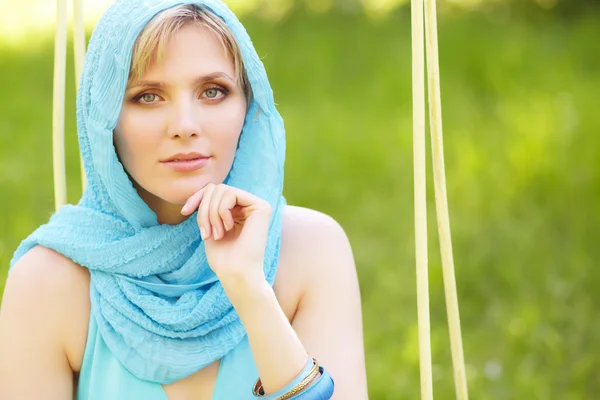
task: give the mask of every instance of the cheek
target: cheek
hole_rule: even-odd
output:
[[[242,107],[237,107],[234,109],[229,109],[227,112],[219,113],[215,117],[211,131],[215,132],[216,134],[212,136],[213,144],[218,148],[220,152],[225,152],[232,159],[233,159],[244,123],[245,117],[245,105]]]
[[[113,141],[118,158],[121,163],[126,166],[130,157],[129,156],[129,146],[126,138],[123,133],[124,131],[122,125],[117,125],[113,132]]]
[[[148,154],[146,150],[153,146],[152,134],[153,126],[155,131],[157,125],[153,123],[147,118],[138,118],[135,114],[127,113],[122,113],[118,123],[114,131],[114,142],[117,154],[120,160],[128,170],[134,169],[138,159],[143,158],[144,154]]]

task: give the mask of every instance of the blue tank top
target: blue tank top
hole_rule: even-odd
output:
[[[124,368],[108,348],[100,334],[92,312],[90,318],[87,341],[79,377],[76,400],[168,400],[161,384],[142,380],[136,377]],[[258,378],[258,374],[251,351],[248,340],[246,336],[239,345],[221,359],[217,378],[213,394],[212,400],[256,400],[251,391]]]

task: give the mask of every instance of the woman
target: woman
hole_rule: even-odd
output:
[[[313,210],[287,206],[282,194],[285,143],[283,124],[277,111],[264,68],[239,20],[219,1],[119,0],[103,15],[90,41],[77,101],[78,131],[88,184],[78,206],[65,206],[21,244],[13,259],[0,313],[0,399],[166,399],[170,400],[279,398],[318,399],[333,397],[340,399],[367,399],[359,292],[351,249],[342,228],[330,218]]]

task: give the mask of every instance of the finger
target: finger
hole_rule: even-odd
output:
[[[205,191],[201,201],[198,208],[198,212],[197,219],[203,241],[207,239],[211,236],[212,228],[210,221],[210,204],[213,193],[215,189],[215,184],[210,184],[205,187]]]
[[[201,201],[204,195],[206,187],[204,187],[204,188],[196,192],[189,198],[188,199],[184,205],[181,210],[181,214],[184,215],[189,215],[191,214],[198,208]]]
[[[222,199],[219,206],[219,214],[223,222],[224,227],[226,231],[231,230],[234,226],[234,221],[233,216],[231,210],[237,205],[237,200],[235,195],[232,190],[226,190],[223,195]]]
[[[233,210],[233,214],[239,214],[245,220],[250,214],[259,213],[267,216],[271,216],[271,205],[265,200],[241,189],[233,187],[230,187],[231,191],[235,194],[236,200],[236,204],[240,209]]]
[[[219,212],[220,204],[224,195],[227,190],[227,186],[223,185],[217,185],[213,192],[209,207],[209,216],[212,227],[212,231],[213,239],[218,240],[225,234],[225,230],[222,219]]]
[[[266,202],[265,200],[250,193],[241,189],[233,187],[229,187],[231,191],[235,194],[236,200],[236,204],[242,207],[255,206],[260,206]]]

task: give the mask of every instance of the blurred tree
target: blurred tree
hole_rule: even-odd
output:
[[[531,13],[539,13],[540,9],[548,11],[555,15],[565,17],[569,17],[589,12],[594,8],[600,8],[600,0],[509,0],[512,9],[522,12]]]
[[[496,6],[504,6],[509,5],[511,9],[518,13],[533,14],[538,14],[544,10],[556,15],[566,17],[589,12],[593,8],[600,8],[600,0],[438,0],[441,9],[492,9]],[[400,7],[410,5],[410,0],[332,0],[333,8],[337,10],[348,12],[354,12],[362,10],[381,12],[388,12]],[[305,5],[315,3],[311,0],[295,0],[296,4],[302,3]]]

